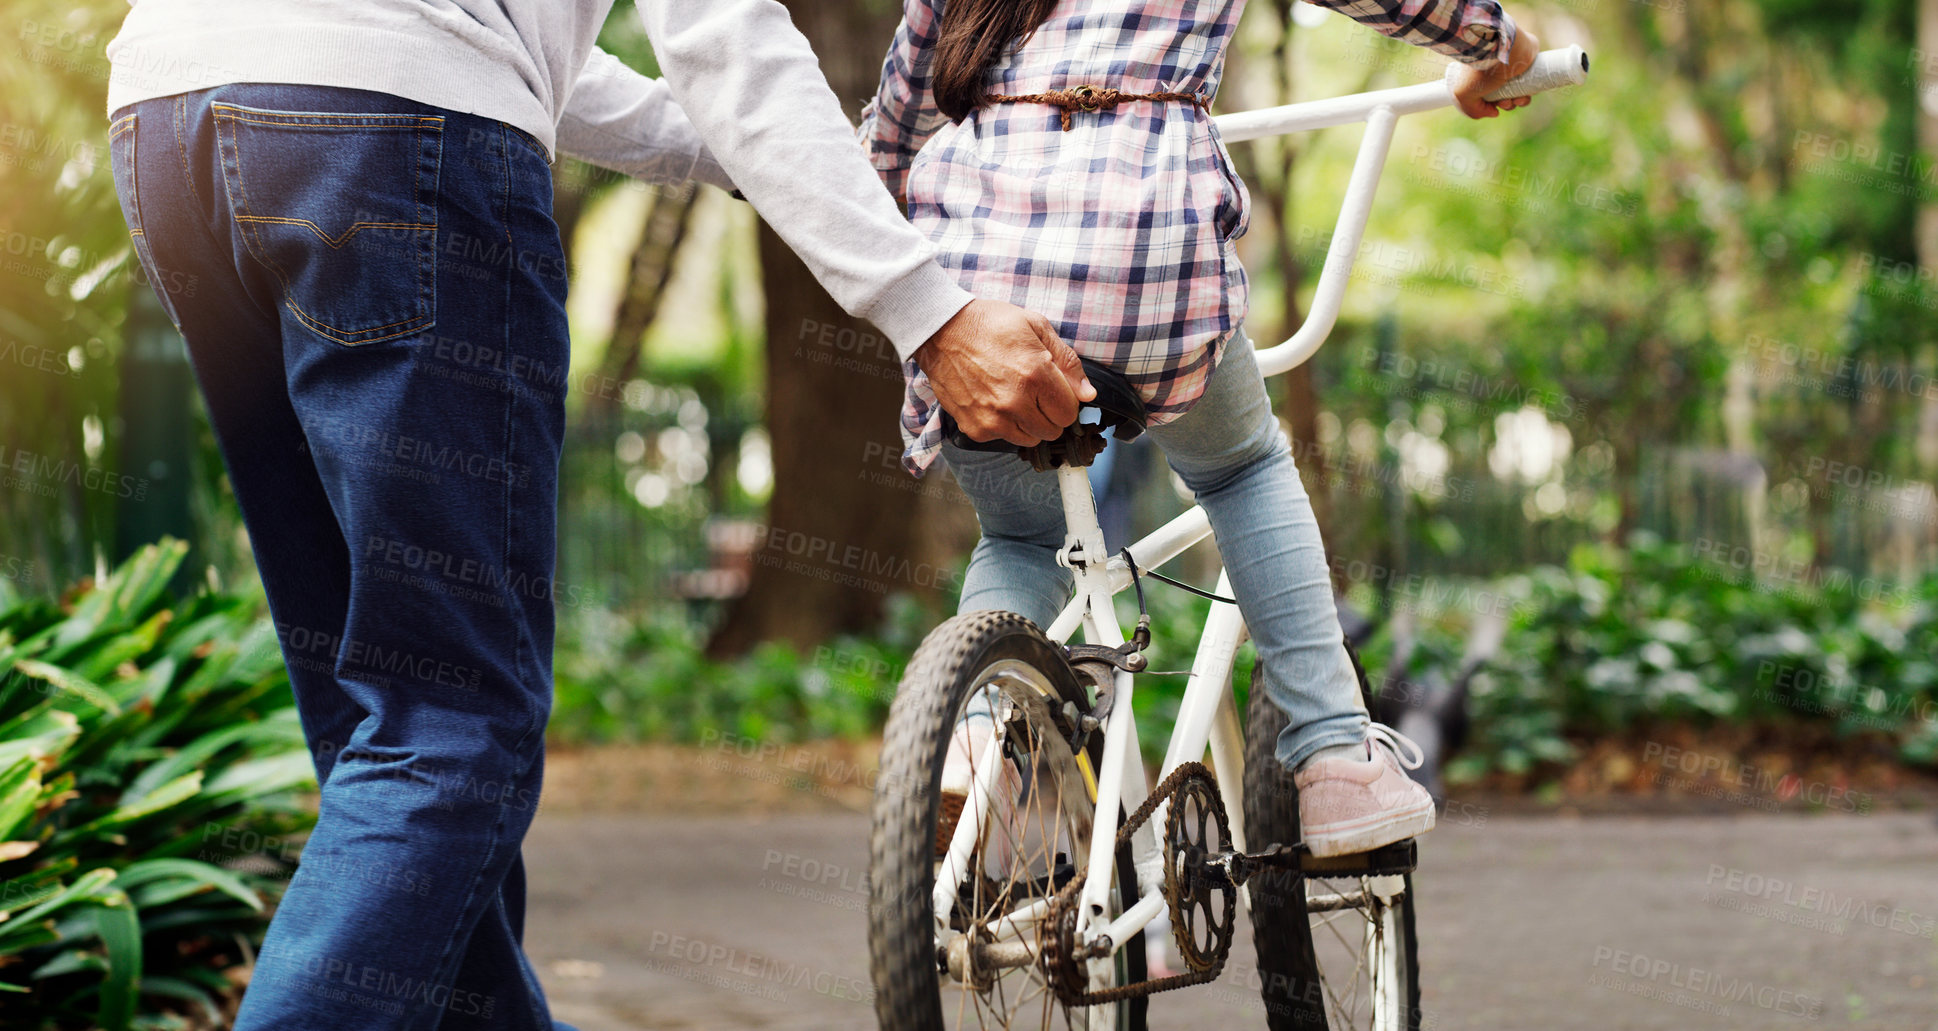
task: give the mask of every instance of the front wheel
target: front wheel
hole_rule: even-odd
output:
[[[1300,871],[1272,868],[1259,871],[1248,884],[1263,999],[1271,1031],[1418,1031],[1421,1023],[1412,874],[1370,869],[1358,856],[1316,861],[1301,855],[1306,864],[1327,869]],[[1283,712],[1267,698],[1263,685],[1255,679],[1248,708],[1243,789],[1248,848],[1299,841],[1297,798],[1292,775],[1276,761],[1276,743],[1287,722]]]
[[[1085,871],[1092,833],[1115,834],[1123,814],[1099,827],[1094,812],[1100,732],[1072,749],[1073,716],[1090,712],[1091,702],[1058,646],[1020,615],[992,611],[956,616],[934,630],[917,651],[900,686],[885,732],[871,831],[870,951],[878,1020],[884,1031],[942,1031],[949,1028],[1080,1028],[1089,1031],[1144,1031],[1145,999],[1096,1006],[1067,1007],[1056,997],[1040,964],[1039,924],[1051,895]],[[1141,941],[1086,962],[1090,990],[1146,979]],[[1113,911],[1135,894],[1135,877],[1127,848],[1117,854]],[[971,782],[987,786],[989,801],[983,816],[965,804]],[[966,861],[953,864],[947,854],[962,822]]]

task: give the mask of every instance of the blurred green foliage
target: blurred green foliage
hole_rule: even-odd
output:
[[[1714,4],[1514,3],[1509,8],[1553,47],[1581,41],[1595,59],[1591,82],[1501,119],[1469,124],[1448,111],[1403,121],[1344,318],[1314,364],[1324,415],[1302,465],[1324,456],[1333,555],[1387,563],[1391,572],[1492,578],[1544,564],[1565,569],[1642,529],[1690,547],[1719,541],[1820,570],[1904,576],[1934,565],[1933,519],[1891,509],[1938,478],[1929,410],[1938,369],[1938,301],[1911,227],[1938,198],[1938,175],[1915,137],[1919,90],[1932,73],[1912,49],[1912,0],[1729,0]],[[775,651],[725,666],[696,658],[702,609],[670,599],[669,576],[706,566],[708,520],[750,515],[760,493],[742,488],[760,376],[756,341],[648,354],[616,417],[585,418],[586,390],[574,390],[560,574],[619,610],[568,613],[561,639],[559,729],[570,738],[691,737],[711,727],[799,736],[868,726],[881,707],[880,690]],[[105,45],[127,8],[118,0],[22,0],[10,8],[13,58],[0,67],[0,212],[7,262],[0,293],[0,444],[79,469],[116,471],[117,405],[129,292],[146,289],[132,263],[105,156]],[[1293,149],[1287,210],[1262,211],[1244,242],[1261,335],[1286,300],[1309,292],[1357,139],[1344,129],[1256,146]],[[59,482],[0,490],[0,594],[41,595],[105,563],[120,498]],[[1289,31],[1294,100],[1432,79],[1444,62],[1333,16]],[[1552,742],[1631,700],[1699,714],[1701,693],[1622,688],[1618,664],[1556,670],[1612,695],[1580,709],[1528,703],[1527,721],[1557,720],[1527,761],[1558,753]],[[1273,5],[1251,5],[1219,110],[1276,102]],[[225,484],[204,438],[196,534],[223,577],[250,576]],[[697,261],[728,267],[702,305],[757,310],[758,277],[744,274],[752,230],[733,222]],[[598,205],[615,183],[567,162],[558,176],[583,244],[601,219],[643,218],[643,206]],[[1531,409],[1545,420],[1556,460],[1519,469],[1499,460]],[[633,66],[652,71],[650,48],[622,2],[600,40]],[[893,663],[911,639],[899,630],[888,645],[831,641],[858,669]],[[673,305],[652,334],[758,319],[701,320]],[[578,247],[574,267],[618,263],[627,256]],[[1835,645],[1842,630],[1799,618],[1786,623]],[[1868,486],[1847,491],[1825,471],[1852,467]],[[1731,609],[1684,621],[1709,635]],[[1644,681],[1648,667],[1640,635],[1628,641]],[[1749,604],[1748,624],[1775,617]],[[574,348],[596,358],[607,340]],[[1716,454],[1742,461],[1718,474]]]
[[[922,610],[902,598],[879,636],[835,638],[806,656],[782,644],[766,644],[740,660],[714,661],[703,655],[704,633],[692,620],[655,614],[631,618],[599,609],[580,610],[561,622],[554,715],[548,730],[554,738],[573,743],[651,740],[698,741],[719,734],[754,740],[800,741],[828,737],[858,737],[878,732],[910,655],[926,629]]]
[[[1501,596],[1512,601],[1508,631],[1498,655],[1475,680],[1469,708],[1475,740],[1449,775],[1469,778],[1491,770],[1517,774],[1568,763],[1577,743],[1659,725],[1831,726],[1839,737],[1872,735],[1895,746],[1904,761],[1938,766],[1938,571],[1908,586],[1834,577],[1755,576],[1643,534],[1625,549],[1589,544],[1576,549],[1566,566],[1543,566],[1497,585]],[[1428,641],[1413,661],[1450,668],[1460,645],[1449,626],[1429,626]]]
[[[258,616],[259,602],[207,594],[172,603],[165,589],[187,548],[172,541],[145,549],[106,579],[76,588],[59,606],[36,600],[0,609],[0,1011],[8,1028],[162,1028],[187,1026],[183,1013],[213,1024],[234,988],[223,970],[247,962],[266,925],[265,904],[279,894],[300,838],[314,819],[305,797],[315,784],[273,632]]]
[[[14,463],[25,453],[28,467],[117,472],[115,414],[119,385],[117,362],[129,291],[147,288],[134,263],[109,169],[105,109],[108,66],[102,51],[127,10],[126,3],[19,0],[7,6],[0,60],[0,444],[7,448],[0,461],[13,475],[0,495],[0,553],[33,562],[44,574],[38,589],[49,590],[95,569],[97,544],[112,540],[117,506],[127,499],[59,477],[26,476],[32,487],[15,481]]]
[[[1514,3],[1511,11],[1552,46],[1582,42],[1595,57],[1590,84],[1478,124],[1447,111],[1403,121],[1344,318],[1315,365],[1328,435],[1311,443],[1332,465],[1333,552],[1367,558],[1401,547],[1413,569],[1484,576],[1564,557],[1575,544],[1650,528],[1666,537],[1755,536],[1759,547],[1855,569],[1895,560],[1904,529],[1860,496],[1826,491],[1821,470],[1833,460],[1907,487],[1937,478],[1934,431],[1920,421],[1938,366],[1931,259],[1917,254],[1912,226],[1938,198],[1938,173],[1915,139],[1919,89],[1932,72],[1912,49],[1913,0],[1732,0],[1719,4]],[[71,468],[120,472],[119,378],[129,291],[146,289],[132,263],[106,163],[103,48],[126,9],[121,0],[25,0],[12,6],[11,59],[0,72],[0,228],[9,234],[0,298],[0,440]],[[692,568],[705,520],[758,505],[738,477],[762,391],[758,340],[647,350],[641,388],[695,390],[704,409],[704,482],[668,479],[657,415],[583,421],[585,391],[576,389],[562,579],[607,581],[621,564],[644,589],[601,593],[629,604],[648,601],[667,576]],[[1254,326],[1265,334],[1287,295],[1309,292],[1357,138],[1349,128],[1247,146],[1294,152],[1287,211],[1260,211],[1243,249],[1256,295]],[[35,564],[41,592],[94,569],[124,505],[106,493],[58,483],[0,490],[0,559]],[[1295,28],[1285,55],[1296,100],[1432,79],[1444,62],[1335,16]],[[758,325],[759,276],[748,273],[752,227],[735,221],[704,247],[713,290],[687,291],[647,335],[659,341]],[[576,238],[575,273],[623,265],[641,205],[605,204],[619,180],[568,160],[559,166],[561,217]],[[251,573],[218,464],[204,434],[195,486],[196,544],[226,578]],[[1252,4],[1218,109],[1276,103],[1275,6]],[[1502,420],[1533,407],[1568,437],[1556,464],[1538,475],[1501,475],[1489,463],[1505,437]],[[1363,471],[1386,459],[1416,466],[1422,454],[1445,466],[1436,479],[1475,490],[1408,489],[1399,522]],[[628,4],[619,3],[600,37],[604,47],[649,73],[653,55]],[[1742,454],[1763,471],[1760,486],[1677,472],[1688,454]],[[648,435],[646,463],[591,475],[627,430]],[[1398,333],[1389,351],[1376,346],[1376,324],[1390,315]],[[599,359],[609,340],[576,341],[581,364]],[[1703,492],[1744,495],[1725,519]],[[1914,560],[1931,563],[1938,544],[1919,535]],[[1291,287],[1278,274],[1289,264],[1305,274]],[[724,321],[693,306],[744,312]]]
[[[1413,643],[1405,669],[1389,668],[1397,623],[1385,621],[1361,651],[1375,683],[1420,683],[1431,670],[1452,678],[1482,615],[1498,611],[1507,621],[1505,640],[1474,679],[1468,708],[1473,734],[1448,775],[1468,781],[1490,772],[1550,774],[1568,764],[1582,743],[1668,724],[1830,728],[1840,737],[1867,735],[1890,744],[1906,764],[1938,768],[1938,571],[1906,584],[1796,571],[1763,576],[1641,532],[1626,547],[1580,545],[1563,565],[1545,565],[1494,582],[1455,577],[1429,584],[1406,601]],[[914,606],[903,606],[880,637],[837,639],[807,655],[773,644],[733,663],[706,660],[691,621],[631,620],[594,610],[564,625],[552,734],[568,744],[657,739],[696,742],[720,734],[761,741],[875,734],[925,625]],[[1169,672],[1190,667],[1210,602],[1154,582],[1147,587],[1154,642],[1134,703],[1151,761],[1160,758],[1187,679]],[[1256,657],[1247,645],[1233,670],[1241,707]],[[1366,612],[1378,607],[1370,590],[1353,599]],[[1121,595],[1120,619],[1135,619],[1134,602]]]
[[[1913,52],[1914,0],[1739,0],[1612,4],[1510,3],[1551,47],[1581,41],[1596,59],[1590,84],[1499,120],[1466,124],[1449,112],[1403,121],[1344,318],[1314,364],[1324,417],[1301,462],[1324,455],[1332,554],[1502,590],[1515,604],[1501,656],[1474,684],[1474,740],[1455,775],[1553,770],[1584,740],[1666,720],[1821,726],[1888,739],[1910,763],[1938,764],[1938,548],[1932,522],[1891,507],[1938,478],[1938,323],[1931,254],[1920,255],[1913,227],[1938,199],[1938,173],[1916,138],[1919,91],[1933,73]],[[256,938],[287,854],[230,862],[303,833],[309,772],[274,642],[254,603],[209,593],[171,604],[161,590],[183,553],[170,543],[105,576],[124,499],[75,477],[9,476],[0,497],[0,1003],[6,1026],[164,1026],[230,990],[219,972]],[[852,736],[874,732],[924,623],[905,605],[878,637],[834,640],[807,656],[772,647],[730,664],[702,657],[702,610],[668,598],[667,577],[706,565],[708,520],[750,514],[760,495],[739,473],[758,438],[759,341],[733,338],[725,346],[649,351],[618,417],[584,418],[588,390],[574,391],[560,578],[621,605],[562,612],[554,734],[567,741]],[[120,400],[131,292],[148,289],[132,260],[107,161],[104,46],[128,8],[122,0],[15,0],[0,44],[0,473],[26,454],[29,467],[122,475]],[[1357,138],[1350,128],[1258,147],[1294,151],[1286,211],[1263,211],[1244,246],[1260,330],[1312,287]],[[1443,63],[1333,17],[1293,31],[1294,100],[1433,79]],[[751,226],[730,220],[702,259],[726,268],[703,303],[742,313],[721,321],[667,307],[655,339],[718,323],[739,335],[760,303]],[[200,443],[195,535],[216,579],[252,576],[233,505],[205,432]],[[1267,89],[1274,7],[1254,3],[1219,110],[1283,101]],[[1153,587],[1158,669],[1187,665],[1206,603]],[[561,163],[560,197],[573,218],[644,218],[639,206],[598,206],[615,179]],[[1423,617],[1412,671],[1456,663],[1472,614],[1453,610]],[[1752,576],[1695,554],[1720,543],[1805,572],[1787,579]],[[600,42],[650,72],[651,50],[622,2]],[[1558,444],[1549,464],[1504,461],[1532,409]],[[1140,718],[1168,720],[1183,685],[1158,676],[1135,699]],[[626,261],[572,220],[575,269]],[[1904,605],[1877,605],[1858,585],[1907,574]],[[96,570],[101,582],[53,603],[60,586]],[[578,340],[574,354],[596,358],[610,341]],[[1383,634],[1368,652],[1377,670],[1391,639]],[[1857,469],[1856,490],[1826,472]]]
[[[1938,561],[1928,518],[1906,529],[1865,506],[1879,496],[1829,490],[1823,472],[1834,461],[1911,489],[1938,476],[1938,443],[1925,413],[1938,391],[1938,301],[1931,255],[1919,255],[1912,233],[1920,209],[1938,203],[1938,155],[1921,153],[1913,130],[1923,67],[1912,48],[1913,2],[1507,5],[1551,47],[1580,41],[1595,59],[1589,82],[1497,120],[1470,123],[1445,114],[1403,120],[1341,327],[1315,360],[1323,405],[1338,430],[1320,449],[1338,465],[1375,464],[1383,451],[1444,448],[1445,482],[1478,489],[1410,492],[1403,527],[1383,517],[1383,499],[1349,474],[1334,483],[1334,553],[1362,558],[1403,543],[1416,567],[1494,576],[1520,564],[1561,561],[1574,544],[1649,529],[1676,540],[1715,535],[1856,570],[1878,561],[1895,533],[1918,541],[1918,562]],[[1299,141],[1287,232],[1253,241],[1248,259],[1266,316],[1278,310],[1273,268],[1288,247],[1311,285],[1357,140],[1350,128]],[[1335,18],[1294,36],[1301,97],[1316,97],[1423,80],[1438,63]],[[1547,473],[1505,477],[1489,464],[1509,415],[1536,408],[1566,437],[1563,460]],[[1685,472],[1706,453],[1746,456],[1761,476]],[[1381,352],[1375,327],[1390,316],[1398,340]],[[1741,499],[1728,518],[1711,503],[1719,490]],[[1547,486],[1550,504],[1523,505]]]

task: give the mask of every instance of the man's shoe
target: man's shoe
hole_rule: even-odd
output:
[[[1435,825],[1435,807],[1431,795],[1404,772],[1421,766],[1422,756],[1416,743],[1381,723],[1371,723],[1362,758],[1322,755],[1309,761],[1294,774],[1303,843],[1314,858],[1365,852],[1424,833]]]

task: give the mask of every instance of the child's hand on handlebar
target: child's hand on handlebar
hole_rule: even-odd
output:
[[[1486,70],[1463,64],[1454,65],[1450,83],[1457,106],[1472,119],[1497,117],[1500,112],[1524,106],[1530,102],[1530,97],[1509,98],[1494,102],[1482,98],[1530,70],[1540,52],[1540,41],[1530,29],[1517,26],[1516,36],[1507,59]]]

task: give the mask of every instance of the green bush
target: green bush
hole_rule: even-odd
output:
[[[222,969],[245,960],[261,937],[266,902],[277,894],[292,850],[279,849],[312,820],[304,796],[314,779],[273,633],[249,601],[208,594],[173,603],[164,590],[187,550],[174,541],[146,548],[103,581],[77,590],[61,605],[18,601],[0,612],[0,1006],[6,1028],[163,1028],[188,1026],[183,1012],[213,1023],[220,998],[232,989]],[[221,865],[245,854],[257,857],[249,873]]]
[[[1517,603],[1499,656],[1476,681],[1470,705],[1475,741],[1453,773],[1473,777],[1492,768],[1516,774],[1572,758],[1570,739],[1610,735],[1653,722],[1774,724],[1829,723],[1841,734],[1877,733],[1894,742],[1906,762],[1930,764],[1938,754],[1938,572],[1913,585],[1883,585],[1828,571],[1773,579],[1750,575],[1640,534],[1626,550],[1604,545],[1578,547],[1566,567],[1542,567],[1508,581],[1503,589]]]
[[[883,636],[836,638],[805,656],[786,644],[768,643],[739,660],[720,662],[705,657],[703,631],[676,610],[630,615],[600,610],[579,610],[561,621],[555,668],[555,707],[548,734],[565,744],[645,740],[699,741],[710,735],[793,741],[832,737],[861,737],[879,730],[919,633],[914,604],[898,605]]]
[[[1503,603],[1509,623],[1503,645],[1474,681],[1469,702],[1472,736],[1448,771],[1454,780],[1471,780],[1494,770],[1516,775],[1564,767],[1576,757],[1576,742],[1619,735],[1660,723],[1829,726],[1842,735],[1873,734],[1893,742],[1907,764],[1938,765],[1938,570],[1911,586],[1854,579],[1839,572],[1790,570],[1788,578],[1759,578],[1642,533],[1625,549],[1603,544],[1577,547],[1566,566],[1545,566],[1493,583],[1457,581],[1430,592],[1443,607],[1417,606],[1412,614],[1415,639],[1406,671],[1386,670],[1394,639],[1389,623],[1361,651],[1377,682],[1419,681],[1431,669],[1451,678],[1460,663],[1477,614],[1455,599]],[[1188,667],[1209,603],[1161,585],[1149,587],[1156,643],[1150,656],[1155,669]],[[1178,677],[1146,677],[1134,699],[1139,718],[1152,727],[1174,718],[1185,681]],[[1235,684],[1249,684],[1250,647],[1241,650]],[[1354,600],[1368,612],[1377,605],[1370,589]],[[1128,627],[1132,612],[1120,597],[1120,614]],[[1144,745],[1161,752],[1163,740],[1146,737]]]
[[[837,638],[804,654],[784,644],[768,643],[743,658],[722,663],[703,655],[703,631],[675,609],[629,616],[601,610],[579,610],[561,620],[555,672],[555,706],[548,732],[554,741],[573,745],[648,740],[695,742],[716,734],[779,742],[866,736],[879,732],[911,654],[935,621],[932,613],[910,598],[893,598],[885,627],[878,636]],[[1147,585],[1155,642],[1151,655],[1154,670],[1188,669],[1210,602],[1156,583]],[[1142,680],[1133,705],[1147,726],[1174,719],[1187,678],[1180,676],[1148,676]],[[1119,616],[1127,630],[1135,624],[1136,607],[1128,592],[1119,599]],[[1141,740],[1153,763],[1160,758],[1167,738],[1149,735]],[[1239,655],[1236,683],[1249,683],[1251,648]]]
[[[1892,740],[1906,763],[1938,764],[1938,571],[1914,586],[1880,585],[1826,572],[1771,582],[1640,534],[1626,550],[1602,544],[1577,547],[1566,566],[1543,566],[1492,584],[1462,581],[1430,593],[1446,599],[1483,597],[1507,603],[1508,633],[1496,656],[1474,680],[1470,698],[1471,738],[1447,772],[1453,780],[1471,780],[1494,770],[1516,775],[1566,766],[1576,755],[1575,742],[1621,734],[1661,722],[1830,725],[1843,734],[1873,733]],[[708,661],[691,623],[677,617],[630,618],[584,611],[562,626],[552,735],[564,741],[701,740],[710,732],[781,741],[877,732],[912,649],[928,626],[911,605],[881,638],[844,638],[806,655],[772,644],[734,663]],[[1153,618],[1152,669],[1177,670],[1189,667],[1210,602],[1152,582],[1146,588]],[[1443,609],[1413,612],[1416,639],[1404,677],[1416,683],[1429,668],[1453,675],[1475,614],[1449,602]],[[1152,674],[1142,678],[1133,705],[1149,730],[1174,720],[1187,678]],[[1387,626],[1363,650],[1368,669],[1390,680],[1401,672],[1385,670],[1393,639]],[[1243,694],[1254,655],[1242,648],[1233,680]],[[1120,621],[1131,627],[1136,607],[1128,591],[1118,599]],[[1154,762],[1166,744],[1163,735],[1140,738]]]

